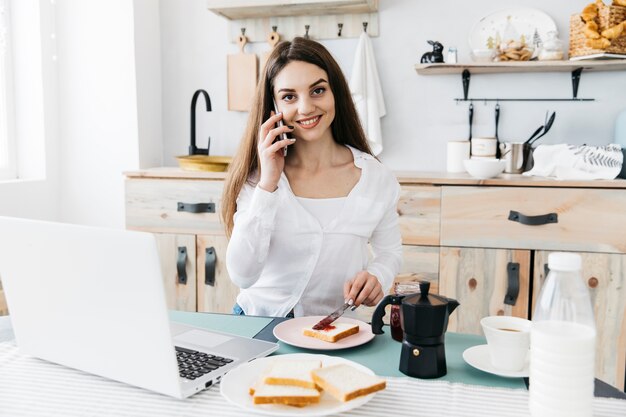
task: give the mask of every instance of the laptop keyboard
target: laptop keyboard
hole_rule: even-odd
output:
[[[175,346],[179,370],[180,377],[193,380],[234,361],[231,359],[217,356],[181,347]]]

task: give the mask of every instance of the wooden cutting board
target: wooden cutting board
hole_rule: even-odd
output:
[[[261,54],[260,63],[261,73],[263,73],[265,66],[270,55],[274,48],[280,40],[280,35],[276,32],[276,28],[273,26],[273,31],[267,36],[267,41],[270,46],[270,50],[266,51]]]
[[[227,59],[228,102],[228,109],[236,111],[249,111],[255,91],[257,80],[257,58],[255,54],[248,54],[244,53],[244,48],[248,40],[243,34],[238,37],[238,43],[240,50],[238,54],[228,54]]]

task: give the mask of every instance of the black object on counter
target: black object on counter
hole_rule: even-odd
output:
[[[440,42],[428,40],[427,43],[433,46],[433,52],[428,52],[423,54],[420,61],[422,63],[444,63],[443,52],[444,47]]]
[[[535,143],[535,142],[546,134],[548,133],[548,132],[551,128],[554,122],[556,114],[556,112],[553,112],[546,124],[542,133],[531,140],[527,141],[528,144],[531,145]]]
[[[460,304],[455,300],[437,295],[429,294],[430,282],[420,282],[420,293],[408,295],[388,295],[379,303],[372,318],[372,333],[377,334],[382,334],[383,320],[386,304],[401,302],[401,319],[403,327],[403,337],[400,360],[399,370],[409,376],[421,378],[436,378],[446,375],[447,371],[444,341],[449,316]]]
[[[197,100],[199,95],[202,94],[205,100],[206,106],[206,111],[208,112],[212,111],[211,103],[209,95],[205,90],[199,89],[194,94],[192,98],[191,105],[191,113],[190,134],[190,138],[189,155],[209,155],[210,137],[209,140],[209,144],[206,149],[197,148],[196,143],[196,122],[195,113]]]

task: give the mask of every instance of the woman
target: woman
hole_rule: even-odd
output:
[[[226,264],[232,281],[241,288],[233,313],[240,314],[274,316],[326,315],[350,299],[354,305],[376,305],[389,289],[400,267],[402,251],[396,207],[399,195],[399,185],[394,175],[372,156],[359,120],[345,79],[337,63],[320,43],[296,37],[292,42],[284,42],[276,46],[268,60],[257,89],[246,132],[230,169],[224,192],[222,214],[230,240],[227,251]],[[289,133],[293,139],[280,140],[280,133]],[[375,255],[369,260],[368,241]],[[276,127],[281,119],[285,126]]]

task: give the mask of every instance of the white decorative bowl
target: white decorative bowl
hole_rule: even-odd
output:
[[[496,49],[475,49],[470,52],[470,56],[473,62],[492,62],[496,55]]]
[[[504,171],[506,162],[504,160],[496,159],[468,159],[463,161],[464,167],[471,176],[480,179],[487,179],[495,177]]]

